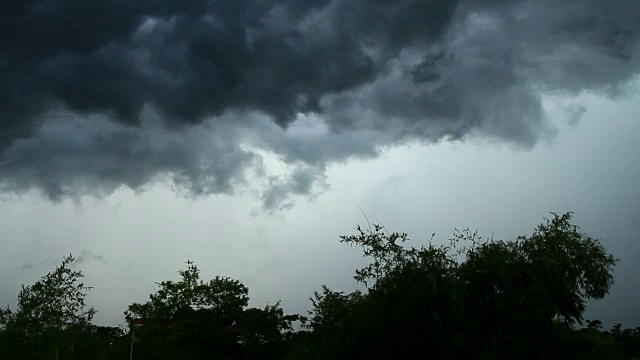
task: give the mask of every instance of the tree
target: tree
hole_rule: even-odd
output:
[[[364,230],[358,226],[356,235],[342,236],[340,241],[360,248],[371,263],[355,271],[354,278],[363,289],[349,293],[333,291],[325,286],[313,294],[308,319],[295,315],[286,315],[279,302],[260,308],[249,308],[249,290],[241,282],[224,276],[203,281],[197,266],[189,261],[177,281],[162,281],[146,303],[132,303],[125,313],[128,320],[142,318],[144,326],[135,332],[135,359],[366,359],[373,358],[522,359],[556,358],[575,359],[640,359],[640,328],[624,329],[620,323],[605,331],[600,320],[587,320],[585,328],[577,328],[582,322],[587,300],[604,298],[613,282],[612,271],[617,261],[598,241],[581,232],[572,222],[572,213],[565,213],[548,218],[529,235],[506,241],[482,238],[470,230],[456,231],[448,244],[434,244],[433,239],[420,247],[408,246],[408,234],[387,232],[380,224]],[[84,301],[88,288],[81,281],[84,274],[71,268],[74,259],[69,256],[56,268],[34,284],[21,289],[16,310],[0,309],[0,359],[74,358],[119,359],[127,357],[133,336],[118,328],[91,325],[95,310],[86,306]],[[303,322],[302,330],[294,331],[293,323],[299,319]]]
[[[341,236],[341,241],[351,245],[362,247],[364,256],[372,260],[369,265],[357,270],[354,278],[368,288],[366,293],[340,294],[326,289],[312,301],[314,307],[309,325],[312,333],[307,339],[314,358],[355,358],[373,356],[400,358],[429,355],[433,357],[490,359],[497,358],[526,359],[547,356],[557,343],[552,337],[559,323],[568,326],[581,322],[587,300],[605,297],[613,281],[612,272],[617,260],[606,251],[599,241],[579,232],[579,228],[571,223],[572,213],[555,214],[536,228],[532,234],[508,241],[485,239],[468,230],[456,231],[449,244],[437,245],[432,242],[419,247],[406,247],[407,235],[403,233],[389,233],[381,226],[377,225],[367,231],[359,227],[356,235]],[[326,353],[328,340],[339,354],[352,354],[347,356]]]
[[[216,277],[207,282],[200,279],[200,271],[194,263],[188,260],[186,269],[179,270],[180,281],[163,281],[157,284],[159,288],[157,292],[150,295],[149,301],[143,304],[133,303],[124,314],[129,322],[136,318],[142,318],[145,324],[136,336],[141,340],[136,346],[139,354],[146,354],[147,358],[189,357],[208,352],[228,354],[233,352],[237,345],[233,340],[235,337],[231,328],[248,302],[248,289],[237,280],[221,277]]]
[[[284,357],[286,335],[292,331],[291,323],[296,320],[297,316],[285,315],[279,303],[261,309],[255,308],[247,308],[249,300],[247,287],[238,281],[225,277],[216,277],[207,282],[200,279],[200,271],[196,265],[188,260],[186,269],[179,271],[180,281],[165,281],[158,283],[159,290],[150,296],[150,300],[144,304],[133,303],[125,313],[126,318],[130,321],[136,318],[143,318],[144,325],[137,336],[141,340],[137,343],[138,358],[191,358],[195,359],[216,358],[280,359]]]
[[[531,236],[518,239],[523,254],[529,265],[533,276],[547,287],[547,295],[551,296],[549,315],[557,316],[569,324],[582,323],[582,315],[586,308],[586,302],[590,299],[600,299],[607,295],[613,282],[613,268],[618,260],[606,251],[600,241],[584,234],[579,231],[579,227],[571,223],[573,213],[567,213],[560,215],[555,213],[552,219],[546,219],[544,223],[538,226]]]
[[[18,296],[18,306],[15,312],[7,308],[3,310],[0,319],[0,325],[8,335],[17,342],[16,346],[30,349],[41,357],[43,351],[51,351],[58,354],[62,351],[67,352],[73,352],[74,340],[89,327],[92,319],[96,312],[94,308],[86,306],[85,298],[90,287],[85,286],[81,280],[84,276],[80,270],[72,270],[71,266],[75,259],[70,255],[65,257],[60,265],[32,285],[28,286],[23,286]]]
[[[143,304],[133,303],[125,313],[126,319],[140,318],[167,321],[171,321],[182,311],[188,308],[194,310],[212,310],[221,315],[229,315],[242,310],[249,302],[248,289],[238,281],[224,277],[215,277],[206,283],[200,279],[200,272],[197,266],[191,261],[187,261],[187,268],[178,272],[181,278],[178,282],[166,281],[158,283],[159,289],[155,294],[151,294],[148,302]]]
[[[267,305],[263,308],[251,308],[245,309],[240,318],[237,325],[239,340],[243,348],[243,358],[248,359],[284,359],[289,350],[289,344],[294,332],[292,323],[300,319],[299,315],[285,315],[284,311],[281,307],[279,301],[273,305]]]
[[[324,285],[321,292],[315,292],[311,300],[313,307],[309,314],[309,324],[305,326],[313,330],[306,346],[306,352],[311,358],[324,359],[347,359],[370,358],[375,354],[373,349],[361,346],[368,342],[375,343],[377,326],[382,318],[371,314],[379,315],[379,309],[375,309],[371,298],[359,291],[348,293],[333,291]]]
[[[102,326],[92,325],[83,333],[77,338],[74,350],[74,359],[93,359],[97,360],[116,359],[128,359],[130,348],[130,337],[126,335],[124,329],[117,327]]]

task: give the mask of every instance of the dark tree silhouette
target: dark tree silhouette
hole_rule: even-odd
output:
[[[207,282],[200,279],[200,272],[196,265],[187,261],[187,269],[179,271],[181,278],[178,282],[166,281],[158,283],[159,289],[156,293],[150,295],[150,300],[143,304],[132,303],[125,314],[127,319],[142,318],[145,325],[138,331],[136,347],[137,358],[166,358],[170,353],[173,358],[198,359],[231,359],[248,358],[254,359],[284,358],[285,339],[292,330],[291,324],[297,317],[286,316],[278,303],[274,305],[267,305],[264,309],[248,308],[248,288],[238,281],[224,277],[217,277]]]
[[[448,245],[437,245],[432,242],[418,248],[406,246],[407,233],[388,233],[379,224],[366,231],[359,227],[357,234],[341,237],[342,242],[362,248],[365,257],[372,259],[369,265],[356,271],[355,279],[367,287],[367,293],[340,294],[326,288],[313,299],[310,322],[309,351],[313,352],[313,358],[365,358],[373,355],[401,358],[432,356],[439,358],[537,358],[549,350],[547,341],[558,324],[571,325],[581,323],[586,301],[605,297],[613,281],[612,272],[616,259],[607,252],[599,241],[579,232],[579,228],[571,223],[571,213],[554,215],[536,228],[532,234],[512,241],[496,241],[483,238],[468,230],[455,233]]]
[[[249,308],[249,289],[238,280],[217,276],[208,281],[202,280],[197,266],[189,261],[177,281],[162,281],[146,303],[132,303],[125,313],[127,320],[141,319],[144,325],[133,334],[120,328],[91,325],[95,309],[86,306],[84,301],[88,288],[81,281],[83,272],[71,269],[72,256],[65,258],[60,266],[20,292],[16,310],[0,309],[0,359],[123,359],[129,356],[133,339],[134,359],[360,359],[383,358],[420,359],[538,359],[542,358],[640,360],[640,328],[626,329],[617,323],[607,331],[599,320],[583,320],[587,301],[604,298],[613,282],[612,272],[617,260],[598,241],[581,232],[572,222],[572,213],[565,213],[548,218],[529,235],[506,241],[482,238],[470,230],[456,231],[448,243],[438,245],[432,240],[420,247],[409,246],[407,233],[388,233],[380,224],[366,229],[358,227],[355,235],[341,236],[341,242],[361,248],[369,264],[355,271],[354,280],[363,287],[351,293],[333,291],[325,286],[312,295],[309,316],[286,315],[279,302],[260,308]],[[300,319],[302,327],[293,326]]]
[[[85,298],[89,289],[81,280],[84,276],[80,270],[72,270],[71,266],[75,259],[70,255],[65,257],[60,265],[32,285],[23,287],[18,296],[18,306],[15,312],[7,308],[3,310],[0,319],[0,324],[4,333],[12,337],[11,346],[17,354],[23,354],[27,357],[57,356],[73,353],[77,337],[88,329],[96,310],[85,305]]]

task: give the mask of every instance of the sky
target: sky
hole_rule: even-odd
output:
[[[575,211],[575,222],[621,259],[609,298],[590,304],[588,317],[640,326],[638,268],[640,247],[634,237],[640,218],[638,119],[640,112],[640,3],[631,0],[554,2],[514,0],[404,1],[345,0],[216,2],[194,0],[175,3],[103,1],[92,5],[75,0],[4,1],[0,23],[0,230],[0,303],[13,305],[21,284],[30,284],[56,265],[65,254],[73,253],[93,288],[88,301],[98,309],[97,323],[121,324],[127,304],[145,300],[157,281],[174,279],[186,260],[196,261],[205,277],[231,276],[247,284],[255,307],[280,300],[288,312],[305,312],[310,295],[324,283],[338,290],[354,290],[353,270],[364,262],[358,250],[338,243],[338,235],[349,234],[368,217],[395,231],[407,232],[416,244],[424,243],[435,231],[437,241],[446,241],[456,227],[476,229],[482,234],[507,240],[529,232],[553,211]]]

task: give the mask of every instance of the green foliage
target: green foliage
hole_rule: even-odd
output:
[[[248,308],[248,289],[239,281],[224,277],[216,277],[207,282],[200,279],[200,272],[196,265],[187,261],[187,268],[178,272],[181,278],[178,282],[166,281],[158,283],[159,290],[150,296],[150,300],[145,304],[131,304],[125,314],[129,321],[139,317],[144,320],[144,326],[135,333],[139,340],[136,344],[137,358],[179,358],[190,359],[213,358],[283,358],[285,349],[285,340],[292,330],[292,323],[297,317],[285,315],[279,304],[267,305],[264,309]]]
[[[85,297],[89,288],[80,281],[84,276],[81,271],[71,269],[74,258],[70,255],[65,257],[60,265],[32,285],[23,287],[18,296],[18,309],[14,312],[7,308],[3,310],[0,319],[0,324],[5,334],[10,334],[13,340],[12,347],[20,349],[35,356],[51,352],[72,351],[77,337],[89,327],[96,310],[85,305]]]
[[[179,271],[180,281],[165,281],[158,283],[159,289],[155,294],[151,294],[149,302],[142,304],[133,303],[125,313],[127,320],[138,318],[170,321],[180,312],[188,308],[195,310],[209,309],[221,315],[232,315],[247,306],[249,300],[247,288],[237,280],[223,277],[216,277],[205,283],[200,277],[200,272],[196,265],[188,260],[186,269]]]
[[[367,353],[395,357],[424,356],[470,358],[534,358],[546,350],[541,344],[553,330],[554,319],[566,324],[581,323],[586,301],[605,297],[613,281],[612,271],[616,261],[597,240],[580,233],[578,227],[571,223],[571,213],[553,216],[535,229],[532,235],[520,237],[512,241],[496,241],[482,238],[469,230],[457,231],[447,245],[436,245],[431,242],[419,247],[406,247],[407,233],[387,233],[382,226],[377,225],[367,231],[357,227],[357,234],[341,237],[342,242],[363,248],[363,255],[371,260],[370,264],[356,271],[354,279],[367,287],[367,294],[356,293],[348,295],[332,292],[326,288],[312,300],[313,308],[309,326],[316,358],[337,358],[335,353],[328,354],[326,348],[339,349],[338,354],[351,354],[344,358],[353,358]]]
[[[406,233],[388,233],[380,224],[365,230],[358,226],[356,234],[341,237],[341,242],[361,248],[369,264],[355,271],[354,278],[364,289],[348,293],[333,291],[325,286],[313,294],[308,317],[286,315],[279,302],[262,308],[249,308],[248,288],[238,281],[224,276],[202,281],[198,266],[189,261],[177,281],[162,281],[146,303],[132,303],[125,312],[127,320],[142,319],[144,325],[133,332],[90,324],[95,310],[86,306],[84,300],[88,288],[81,282],[82,272],[70,269],[73,259],[70,255],[53,271],[20,292],[17,310],[0,309],[0,359],[123,359],[129,356],[133,339],[133,359],[360,359],[383,358],[484,359],[522,359],[559,358],[571,360],[590,359],[640,359],[640,328],[624,329],[620,323],[605,331],[599,320],[586,320],[586,327],[580,328],[587,301],[606,297],[613,280],[612,272],[617,260],[609,254],[599,241],[584,234],[572,222],[572,213],[565,213],[548,218],[529,235],[506,241],[482,238],[469,230],[456,231],[448,243],[439,245],[431,241],[419,247],[409,246]],[[294,325],[297,320],[303,324],[298,330]]]
[[[69,254],[54,271],[48,273],[34,284],[29,286],[23,286],[18,297],[18,310],[14,313],[9,308],[5,309],[0,319],[2,326],[11,331],[18,331],[28,337],[37,336],[49,331],[60,331],[87,326],[97,311],[92,308],[86,308],[85,299],[86,293],[90,288],[86,286],[80,281],[84,276],[80,270],[73,270],[69,267],[75,259]]]
[[[548,295],[552,297],[550,303],[555,307],[550,310],[570,324],[582,322],[582,314],[586,308],[586,300],[591,299],[600,299],[607,295],[613,282],[612,270],[617,260],[609,254],[599,241],[579,232],[579,228],[570,222],[572,214],[567,213],[562,215],[554,214],[553,218],[540,225],[531,236],[519,238],[523,253],[533,270],[533,274],[542,284],[546,285]]]

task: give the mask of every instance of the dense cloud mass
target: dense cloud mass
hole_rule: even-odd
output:
[[[3,0],[0,21],[0,190],[14,192],[38,189],[54,200],[85,194],[107,194],[124,185],[137,190],[155,179],[170,177],[176,188],[193,195],[237,192],[251,179],[262,179],[262,198],[266,208],[285,208],[292,194],[306,195],[322,187],[326,165],[353,157],[374,157],[380,148],[412,140],[462,139],[471,133],[529,146],[550,130],[541,102],[542,94],[574,95],[587,91],[619,96],[640,71],[640,2],[633,0],[526,1],[522,0],[390,0],[270,0],[219,1],[189,0],[174,2],[108,0],[97,2],[74,0]],[[263,152],[275,154],[290,170],[287,176],[265,174]]]

